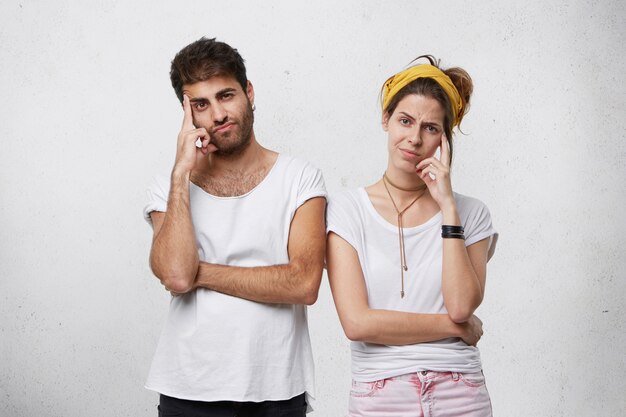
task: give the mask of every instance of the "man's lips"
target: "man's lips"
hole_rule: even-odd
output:
[[[213,130],[213,133],[217,133],[222,132],[229,129],[230,127],[234,126],[234,123],[227,123],[218,127]]]

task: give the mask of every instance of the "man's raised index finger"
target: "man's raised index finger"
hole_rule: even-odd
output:
[[[183,121],[182,128],[184,131],[196,129],[195,128],[193,124],[193,119],[191,107],[189,98],[187,95],[183,95],[183,104],[184,116]]]

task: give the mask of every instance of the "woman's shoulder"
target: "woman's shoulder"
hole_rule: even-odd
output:
[[[329,194],[328,202],[329,206],[332,205],[344,207],[355,206],[360,206],[362,202],[362,194],[364,191],[362,187],[357,188],[345,189],[333,192]]]
[[[366,209],[365,204],[366,193],[363,188],[355,188],[351,189],[346,189],[330,193],[327,202],[327,218],[340,218],[344,221],[356,221],[357,218],[361,218]]]
[[[459,214],[464,213],[469,213],[482,210],[488,210],[486,204],[479,199],[474,197],[454,192],[454,195],[458,210],[459,210]]]
[[[486,204],[477,198],[455,193],[455,198],[457,205],[458,214],[465,229],[466,244],[469,245],[490,236],[494,236],[490,245],[489,258],[493,253],[498,234],[493,226],[491,214]]]
[[[331,193],[328,199],[327,210],[327,230],[335,233],[341,236],[355,247],[359,235],[364,223],[364,219],[366,210],[364,198],[365,192],[363,188],[356,188],[352,189],[346,189]]]

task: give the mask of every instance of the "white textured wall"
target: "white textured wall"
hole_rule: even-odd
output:
[[[624,44],[626,8],[623,1],[469,2],[346,1],[220,2],[27,1],[7,0],[0,7],[0,416],[156,416],[157,395],[142,388],[167,308],[168,295],[151,275],[147,263],[151,232],[140,216],[146,186],[153,173],[169,170],[182,114],[168,81],[169,61],[180,48],[203,35],[216,36],[240,49],[257,93],[256,136],[268,147],[306,158],[324,170],[329,191],[375,182],[385,168],[385,137],[378,124],[377,92],[382,81],[422,52],[442,57],[444,65],[463,65],[475,79],[475,98],[456,148],[454,188],[487,202],[501,236],[497,253],[489,266],[487,298],[479,311],[487,332],[480,345],[496,416],[623,416],[626,412],[626,333],[624,235],[626,104]],[[345,414],[349,377],[349,353],[325,280],[318,303],[309,311],[317,367],[318,389],[315,417],[333,417]]]

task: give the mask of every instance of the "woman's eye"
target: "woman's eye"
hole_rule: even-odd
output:
[[[405,118],[402,118],[399,120],[402,125],[406,125],[405,126],[410,124],[410,123],[409,119]]]
[[[424,128],[430,133],[435,133],[437,132],[437,128],[433,126],[429,125],[428,125]]]

